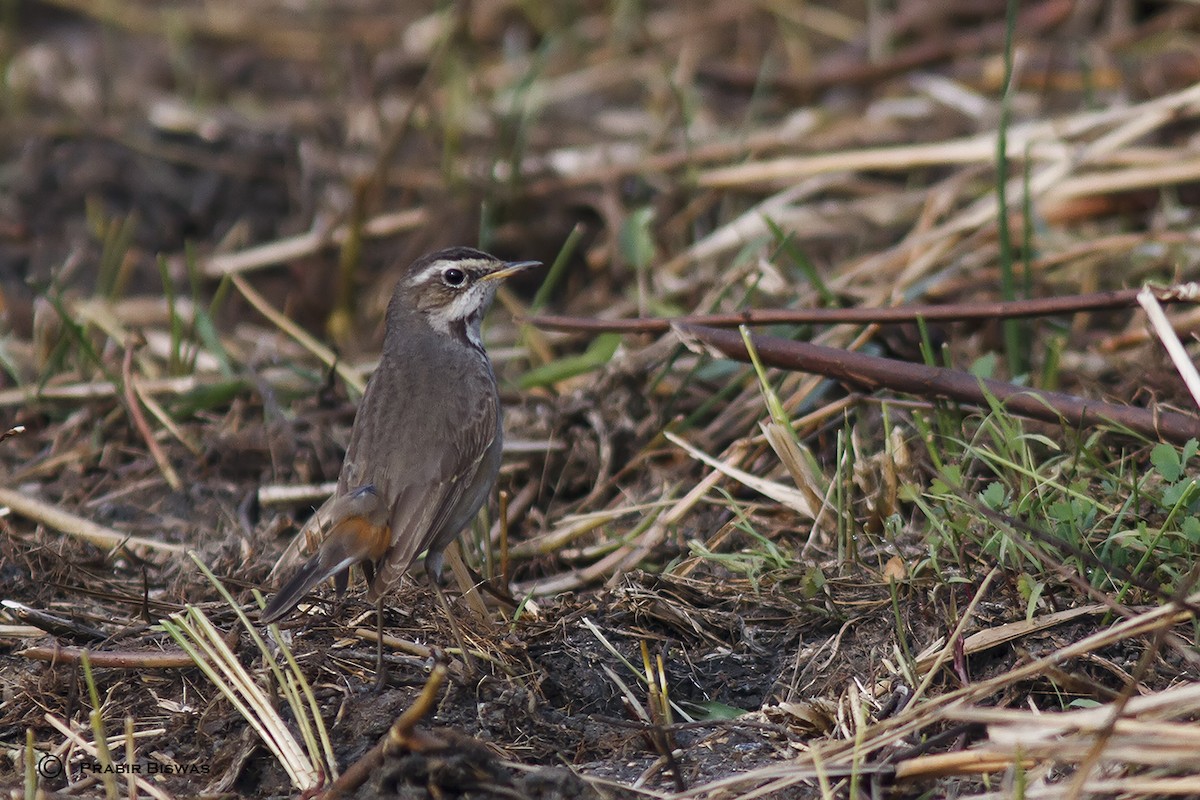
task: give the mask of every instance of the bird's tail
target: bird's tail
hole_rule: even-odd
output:
[[[260,617],[262,624],[274,622],[292,611],[306,594],[321,583],[337,576],[339,593],[346,586],[346,574],[350,567],[359,562],[371,562],[381,557],[389,543],[389,527],[373,524],[363,516],[355,515],[342,520],[332,527],[317,552],[293,573],[270,600]]]

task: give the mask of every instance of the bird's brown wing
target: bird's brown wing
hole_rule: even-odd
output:
[[[394,585],[419,554],[433,544],[433,538],[464,511],[464,505],[476,502],[468,493],[483,462],[498,434],[499,400],[489,383],[486,391],[478,392],[460,407],[455,436],[441,443],[436,462],[428,472],[410,472],[401,479],[391,497],[391,547],[378,569],[371,587],[372,597]]]
[[[343,494],[368,483],[377,489],[385,522],[391,529],[391,545],[372,582],[373,594],[394,584],[463,500],[464,482],[470,482],[496,436],[499,404],[489,363],[478,354],[429,331],[431,339],[419,330],[403,338],[388,338],[379,368],[372,377],[355,420],[338,489]],[[414,387],[443,387],[452,379],[451,391],[437,391],[438,400],[432,404],[427,391],[414,391]]]

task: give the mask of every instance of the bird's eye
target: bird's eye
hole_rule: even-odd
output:
[[[461,269],[450,267],[443,272],[443,279],[446,284],[453,287],[461,286],[466,281],[466,275]]]

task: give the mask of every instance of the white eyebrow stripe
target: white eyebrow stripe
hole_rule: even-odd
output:
[[[416,285],[424,282],[429,278],[436,274],[440,274],[445,269],[447,262],[439,259],[419,273],[411,277],[408,282],[411,285]]]
[[[478,267],[487,263],[479,259],[455,260],[439,259],[409,279],[408,284],[414,286],[425,282],[435,275],[439,275],[448,268],[453,267],[468,271],[473,267]]]

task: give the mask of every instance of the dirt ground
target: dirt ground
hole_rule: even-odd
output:
[[[988,710],[1082,709],[1184,687],[1200,678],[1190,621],[1068,649],[1165,599],[1136,582],[1110,607],[1073,574],[1005,567],[979,542],[937,545],[925,507],[895,487],[933,488],[938,467],[918,445],[917,411],[798,376],[778,385],[785,399],[818,392],[798,409],[814,470],[848,476],[845,510],[816,521],[795,511],[798,491],[758,427],[768,414],[753,373],[689,354],[670,333],[607,339],[541,331],[522,320],[540,311],[588,317],[666,316],[711,308],[815,303],[802,261],[828,277],[846,302],[994,300],[996,235],[963,234],[950,251],[929,239],[897,261],[871,262],[928,231],[995,165],[952,157],[752,178],[738,172],[761,158],[961,141],[997,126],[1005,3],[898,3],[877,21],[857,4],[435,4],[242,2],[0,3],[0,132],[1,427],[23,427],[0,444],[0,487],[15,494],[0,521],[0,599],[14,602],[0,610],[0,784],[19,798],[35,772],[47,797],[112,793],[96,769],[94,703],[110,749],[142,770],[129,795],[281,797],[300,793],[244,716],[197,667],[138,660],[180,650],[156,623],[190,604],[201,608],[276,702],[279,689],[234,611],[184,551],[193,551],[247,610],[289,540],[339,471],[359,393],[345,377],[368,374],[379,349],[381,312],[401,267],[437,246],[481,243],[504,258],[565,259],[545,294],[546,271],[517,279],[493,310],[485,333],[501,382],[508,444],[498,487],[512,498],[504,527],[496,503],[463,543],[465,562],[499,586],[501,526],[509,549],[507,590],[517,602],[449,590],[470,656],[465,659],[421,569],[388,597],[383,618],[388,685],[375,688],[375,611],[357,581],[342,599],[329,590],[280,626],[326,724],[339,773],[362,761],[420,695],[441,652],[450,672],[432,708],[350,794],[400,798],[893,797],[1015,795],[1018,770],[910,773],[897,766],[987,743],[992,718],[955,708],[915,722],[914,691]],[[1192,4],[1018,3],[1016,123],[1176,96],[1200,79]],[[1199,176],[1090,196],[1062,195],[1039,231],[1038,293],[1065,294],[1134,283],[1143,275],[1192,277],[1196,240],[1185,224],[1195,216]],[[1063,336],[1061,389],[1187,406],[1171,366],[1152,349],[1096,352],[1096,342],[1125,330],[1126,316],[1105,311],[1037,334]],[[962,364],[996,349],[1004,334],[995,323],[960,323],[932,332]],[[1194,101],[1153,131],[1155,147],[1195,147]],[[721,475],[671,441],[674,435],[770,481],[766,489]],[[869,337],[879,353],[918,361],[921,331],[915,325]],[[804,257],[756,227],[767,197]],[[1141,140],[1103,163],[1110,169],[1158,163]],[[1147,443],[1113,434],[1094,449],[1146,459]],[[1024,433],[1056,440],[1088,434],[1033,422]],[[261,313],[255,295],[299,326],[300,336]],[[963,272],[903,273],[925,257]],[[1076,274],[1051,270],[1096,241]],[[302,334],[334,348],[339,373]],[[1044,624],[1015,631],[1032,603]],[[283,487],[319,487],[296,500],[278,499]],[[1010,632],[985,645],[970,633]],[[1131,512],[1161,523],[1158,507]]]

